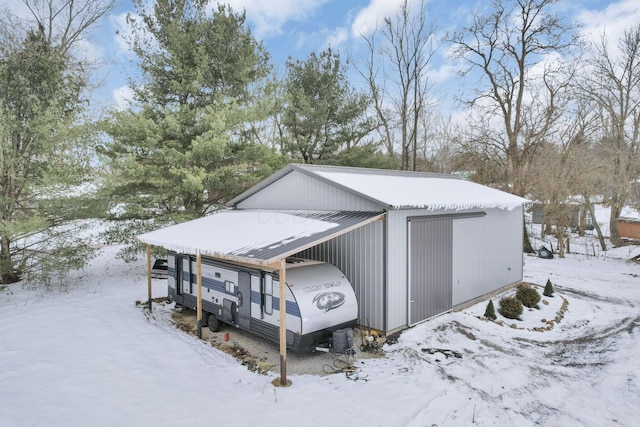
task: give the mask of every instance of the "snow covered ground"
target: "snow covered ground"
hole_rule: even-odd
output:
[[[0,426],[141,426],[222,425],[245,426],[314,426],[323,424],[361,426],[527,426],[531,425],[580,426],[638,425],[640,405],[640,265],[623,260],[633,248],[623,248],[605,256],[569,255],[564,259],[545,260],[525,255],[525,280],[542,285],[550,278],[557,293],[540,310],[525,311],[522,321],[506,321],[503,326],[480,319],[487,302],[428,321],[402,333],[397,343],[385,346],[385,357],[356,360],[360,380],[354,382],[341,373],[323,376],[288,374],[292,387],[276,388],[270,382],[279,375],[277,370],[266,375],[251,372],[231,356],[174,327],[160,312],[149,318],[134,302],[146,299],[147,290],[144,261],[126,264],[114,258],[118,247],[107,246],[86,270],[72,274],[65,282],[65,292],[33,290],[17,284],[0,291]],[[531,329],[554,317],[565,297],[569,306],[561,321],[548,331],[538,332]],[[166,295],[166,281],[154,279],[154,296]],[[429,348],[459,352],[461,359],[444,352],[429,352]]]

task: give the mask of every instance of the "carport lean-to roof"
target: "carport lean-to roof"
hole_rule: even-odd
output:
[[[235,210],[229,210],[191,221],[174,225],[137,236],[141,242],[175,251],[179,253],[198,254],[209,257],[227,260],[233,262],[277,268],[278,261],[303,250],[346,233],[383,217],[385,213],[379,212],[313,211]]]
[[[138,240],[147,243],[149,302],[151,308],[151,276],[150,245],[160,246],[173,251],[197,255],[198,309],[197,308],[199,337],[201,337],[202,309],[201,256],[204,256],[279,270],[280,281],[286,284],[286,258],[303,250],[344,234],[384,217],[385,213],[379,212],[314,211],[233,210],[229,210],[198,219],[152,231],[138,236]],[[280,286],[280,372],[279,385],[285,386],[291,383],[286,379],[286,307],[285,286]]]

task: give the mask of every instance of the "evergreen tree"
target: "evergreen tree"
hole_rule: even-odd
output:
[[[144,10],[144,2],[135,0],[141,18],[127,17],[133,31],[130,43],[139,60],[142,76],[142,82],[130,82],[135,98],[128,110],[114,112],[104,126],[110,140],[101,148],[111,173],[108,179],[109,197],[123,209],[119,217],[133,220],[112,230],[118,240],[128,240],[149,226],[148,219],[153,219],[153,227],[200,217],[219,209],[228,200],[283,165],[283,160],[270,149],[252,142],[244,124],[265,119],[266,114],[257,107],[256,96],[266,89],[266,78],[269,72],[268,54],[245,26],[245,13],[237,14],[228,6],[219,6],[211,14],[205,0],[157,0],[151,12]]]
[[[319,54],[312,52],[305,61],[288,59],[287,66],[287,75],[285,79],[286,104],[284,108],[282,123],[284,129],[283,150],[294,158],[298,159],[305,163],[326,163],[342,152],[359,146],[373,127],[365,115],[369,100],[365,96],[358,93],[349,86],[345,67],[341,62],[339,55],[329,48]]]
[[[554,293],[554,289],[550,279],[548,279],[545,286],[543,293],[543,295],[548,297],[552,297]]]
[[[36,31],[29,31],[26,35],[12,34],[13,40],[21,40],[18,44],[12,43],[3,32],[3,45],[0,58],[0,283],[11,283],[25,277],[32,278],[36,276],[45,283],[54,272],[63,272],[82,266],[89,256],[90,246],[76,234],[78,223],[71,227],[62,227],[77,217],[77,204],[84,202],[73,190],[89,176],[90,145],[91,133],[86,126],[82,126],[83,93],[86,77],[78,71],[70,56],[46,38],[44,27]]]
[[[497,318],[495,311],[494,305],[492,301],[493,300],[490,300],[486,308],[484,315],[484,317],[490,320],[495,321]]]

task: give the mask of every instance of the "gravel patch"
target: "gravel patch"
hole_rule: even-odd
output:
[[[280,373],[280,354],[278,344],[266,340],[260,337],[228,325],[224,325],[219,332],[212,332],[206,327],[202,328],[202,339],[210,343],[214,348],[232,355],[251,370],[260,373],[272,372]],[[360,329],[354,328],[354,336],[353,353],[350,355],[330,353],[320,351],[304,354],[287,353],[286,365],[288,374],[304,375],[305,374],[322,376],[346,371],[349,366],[357,367],[363,360],[378,357],[384,357],[383,351],[374,352],[370,351],[361,351],[362,337]],[[197,332],[197,321],[196,312],[185,308],[182,312],[172,312],[172,318],[178,328],[195,336]]]

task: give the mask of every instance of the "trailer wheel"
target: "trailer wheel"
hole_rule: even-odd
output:
[[[214,315],[210,314],[208,318],[208,326],[211,332],[219,332],[221,327],[221,323],[219,319]]]

